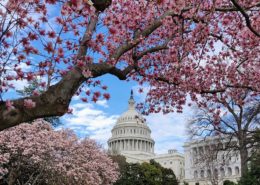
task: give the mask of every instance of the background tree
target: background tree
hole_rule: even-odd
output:
[[[235,185],[237,184],[233,182],[228,180],[225,180],[223,184],[224,185]]]
[[[259,148],[260,142],[260,131],[258,130],[256,134],[254,136],[254,140],[257,141],[258,145],[257,146],[256,151],[252,156],[250,160],[249,169],[247,173],[241,177],[240,181],[239,181],[238,185],[255,185],[260,184],[260,152]]]
[[[260,32],[259,23],[259,2],[255,0],[250,1],[242,0],[209,0],[172,0],[154,1],[142,0],[138,1],[108,0],[77,1],[73,0],[60,1],[54,0],[38,1],[18,0],[0,0],[0,126],[1,130],[11,127],[20,123],[43,117],[60,116],[67,112],[73,95],[81,95],[82,100],[95,102],[101,98],[109,99],[110,95],[104,91],[106,87],[96,78],[108,74],[112,75],[122,80],[128,80],[132,79],[142,84],[150,84],[151,87],[145,104],[140,104],[140,108],[144,108],[144,113],[157,112],[162,111],[166,113],[176,110],[180,113],[188,94],[194,102],[198,100],[198,94],[213,94],[221,92],[228,96],[234,97],[244,89],[250,89],[257,93],[253,95],[259,94],[259,47]],[[40,85],[45,86],[45,92],[37,96],[30,96],[17,99],[3,98],[4,94],[14,87],[13,82],[22,80],[31,81],[39,76],[45,81]],[[84,86],[90,87],[90,90],[84,90]]]
[[[112,156],[113,160],[119,164],[119,167],[121,175],[117,182],[113,184],[116,185],[130,185],[134,184],[139,185],[166,185],[164,184],[171,185],[178,185],[178,183],[176,177],[174,173],[171,169],[163,168],[160,164],[153,160],[150,161],[150,163],[145,162],[141,164],[137,163],[128,163],[125,161],[125,157],[119,156]]]
[[[232,152],[232,150],[223,150],[223,146],[224,142],[219,138],[215,136],[205,140],[201,139],[197,141],[197,145],[201,142],[205,143],[205,147],[203,148],[199,148],[195,155],[193,157],[194,164],[198,170],[194,173],[195,179],[198,178],[204,179],[206,184],[213,185],[217,185],[224,181],[225,175],[224,167],[231,164],[232,163],[231,158],[235,156],[236,153]]]
[[[243,176],[241,178],[238,184],[239,185],[258,185],[260,182],[260,154],[258,153],[253,156],[249,166],[250,166],[249,171]]]
[[[154,166],[159,169],[160,169],[161,173],[162,173],[162,177],[161,184],[164,185],[162,184],[173,185],[177,185],[178,183],[177,179],[173,171],[170,169],[162,167],[159,163],[152,159],[151,161],[150,159],[150,164]]]
[[[66,130],[54,131],[47,121],[38,120],[31,124],[23,124],[0,132],[0,184],[7,185],[24,185],[28,184],[35,185],[49,185],[60,184],[69,185],[74,184],[79,185],[83,184],[94,185],[100,184],[105,185],[111,184],[117,180],[118,176],[117,166],[93,140],[87,139],[79,140],[72,131]]]
[[[208,97],[203,97],[200,101],[199,105],[198,110],[194,118],[190,123],[189,128],[191,135],[196,137],[198,136],[204,138],[210,136],[217,136],[224,147],[218,149],[227,151],[232,150],[235,152],[238,151],[240,155],[241,161],[241,171],[242,177],[247,171],[247,164],[251,156],[255,151],[257,144],[259,147],[259,141],[255,140],[255,135],[260,127],[260,102],[259,97],[252,98],[250,95],[251,92],[240,92],[236,99],[229,97],[230,98],[225,97],[221,94],[215,94],[214,101],[210,101]]]

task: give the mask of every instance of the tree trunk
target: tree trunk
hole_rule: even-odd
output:
[[[247,149],[245,145],[242,145],[240,149],[240,153],[241,165],[241,176],[243,176],[247,173],[248,169],[247,163],[248,161],[248,153]]]
[[[7,181],[8,185],[15,185],[16,182],[19,175],[18,176],[19,171],[19,167],[15,169],[11,169],[8,176],[8,180]]]

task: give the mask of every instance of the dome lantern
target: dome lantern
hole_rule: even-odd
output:
[[[129,104],[128,109],[134,110],[135,108],[135,101],[133,97],[133,90],[131,90],[130,99],[129,97],[128,104]]]

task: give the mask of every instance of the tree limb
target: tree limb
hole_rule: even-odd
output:
[[[247,27],[258,37],[260,37],[260,33],[259,33],[252,27],[251,23],[250,18],[243,8],[242,8],[236,0],[231,0],[231,1],[233,4],[240,12],[245,19]]]

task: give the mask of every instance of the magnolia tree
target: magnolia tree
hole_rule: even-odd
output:
[[[24,123],[18,126],[5,130],[0,133],[0,184],[6,184],[10,185],[19,184],[30,184],[34,185],[39,184],[65,184],[63,185],[79,184],[98,185],[96,184],[109,185],[116,181],[118,177],[117,166],[107,155],[93,140],[87,139],[79,140],[72,131],[66,130],[54,131],[48,123],[42,120],[38,120],[31,124]]]
[[[42,0],[0,0],[0,99],[0,130],[41,117],[60,116],[70,111],[69,106],[72,96],[80,95],[83,102],[90,101],[96,102],[100,98],[110,99],[110,95],[106,91],[107,87],[95,78],[108,74],[112,75],[122,80],[134,80],[141,84],[149,84],[151,87],[145,103],[138,106],[145,113],[162,111],[166,113],[173,111],[181,112],[188,94],[194,102],[199,101],[200,94],[213,98],[218,93],[222,93],[224,98],[229,96],[236,97],[244,89],[252,91],[252,96],[258,95],[260,88],[259,42],[260,38],[260,4],[258,0],[139,0],[132,1],[120,0]],[[40,93],[36,91],[30,96],[17,99],[11,99],[4,95],[15,87],[14,83],[30,81],[39,77],[43,79],[40,86],[44,88],[44,92]]]

